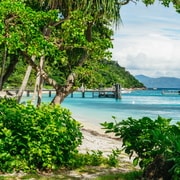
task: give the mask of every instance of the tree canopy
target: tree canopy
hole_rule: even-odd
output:
[[[109,48],[113,48],[111,39],[113,32],[111,27],[113,23],[120,23],[120,15],[119,11],[121,6],[131,2],[131,0],[122,1],[114,0],[83,0],[79,1],[67,0],[39,0],[0,0],[0,54],[2,63],[1,68],[0,88],[2,89],[4,84],[13,71],[21,66],[31,66],[41,80],[39,80],[37,84],[40,92],[43,81],[52,86],[56,91],[56,95],[52,103],[56,104],[62,102],[65,97],[79,86],[84,81],[88,81],[83,77],[87,77],[90,80],[97,79],[99,72],[102,72],[102,60],[111,60],[111,55]],[[164,6],[168,6],[172,3],[178,12],[179,10],[179,1],[171,0],[159,0]],[[143,2],[147,5],[155,3],[151,0],[144,0]],[[101,75],[100,82],[102,79]]]

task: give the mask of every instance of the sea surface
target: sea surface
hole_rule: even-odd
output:
[[[77,120],[79,120],[82,122],[89,123],[94,125],[98,125],[103,122],[107,121],[108,122],[114,121],[112,116],[116,117],[117,122],[130,117],[137,119],[144,117],[149,117],[155,120],[159,116],[166,118],[171,118],[173,124],[180,120],[180,95],[163,95],[162,92],[163,89],[158,89],[154,90],[151,89],[147,90],[135,90],[129,93],[122,94],[122,98],[117,100],[113,98],[99,98],[97,93],[94,98],[91,93],[86,93],[83,99],[81,92],[77,92],[73,94],[73,99],[70,95],[65,99],[61,106],[68,108],[72,112],[72,116]],[[50,102],[53,97],[49,97],[48,94],[43,94],[43,102]]]

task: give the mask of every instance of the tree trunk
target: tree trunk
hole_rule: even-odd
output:
[[[10,62],[7,68],[6,67],[6,72],[4,74],[3,79],[3,83],[4,85],[4,81],[5,83],[13,72],[17,63],[18,63],[18,56],[16,55],[11,55],[10,58]]]
[[[63,101],[66,95],[64,95],[66,94],[60,91],[62,90],[56,90],[56,94],[52,101],[51,100],[51,104],[61,104]]]
[[[40,64],[39,71],[37,74],[35,86],[33,96],[32,101],[36,99],[36,94],[37,96],[37,105],[38,107],[41,103],[42,99],[42,94],[43,82],[43,78],[41,74],[42,74],[43,66],[45,58],[43,55],[40,60]]]
[[[26,72],[26,73],[22,82],[22,84],[19,90],[17,95],[17,99],[18,103],[20,102],[21,98],[26,87],[30,76],[32,70],[32,66],[30,65],[28,65]],[[33,56],[32,59],[33,62],[35,60],[35,56]]]
[[[168,160],[162,155],[157,155],[154,159],[152,163],[148,164],[148,165],[144,170],[143,175],[143,179],[148,180],[171,180],[172,178],[172,173],[170,171],[175,164],[176,163],[172,160]]]
[[[93,23],[88,23],[86,33],[86,38],[88,41],[89,42],[93,41],[92,40],[92,29]]]
[[[62,86],[58,86],[56,89],[56,94],[52,101],[51,100],[51,104],[61,104],[65,98],[66,97],[71,93],[74,91],[73,87],[75,79],[75,74],[71,73],[68,77],[67,80],[66,85]]]
[[[72,73],[68,76],[66,84],[62,86],[57,83],[54,79],[50,78],[46,72],[42,69],[41,71],[41,75],[43,79],[56,90],[56,94],[54,98],[51,102],[51,104],[59,104],[63,102],[64,98],[68,96],[69,94],[73,92],[74,89],[73,88],[74,82],[76,77],[75,74]],[[21,52],[21,54],[25,57],[27,61],[33,68],[36,72],[40,72],[40,70],[39,66],[36,65],[32,60],[29,55],[24,52]]]
[[[5,67],[5,65],[7,57],[7,48],[5,44],[4,52],[2,60],[1,72],[0,77],[0,91],[2,91],[3,87],[3,79]]]

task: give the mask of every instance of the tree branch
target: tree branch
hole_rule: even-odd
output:
[[[42,69],[39,69],[41,68],[37,65],[36,64],[36,63],[32,61],[31,57],[25,52],[21,51],[21,55],[27,60],[28,64],[30,64],[34,70],[38,73],[39,72],[41,72],[41,76],[42,76],[44,80],[54,87],[56,89],[58,89],[60,87],[57,83],[56,81],[49,77],[47,73]]]
[[[67,18],[62,19],[55,23],[51,24],[51,26],[55,27],[59,25],[65,21],[69,19],[69,17],[65,17]]]

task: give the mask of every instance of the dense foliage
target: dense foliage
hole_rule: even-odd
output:
[[[108,49],[112,47],[111,37],[113,33],[109,28],[110,22],[112,20],[106,18],[111,16],[109,11],[105,19],[98,18],[105,12],[94,12],[94,9],[88,9],[87,13],[83,12],[86,6],[80,6],[74,2],[70,4],[66,2],[61,3],[57,3],[57,8],[50,7],[48,2],[44,2],[44,5],[38,2],[34,4],[28,1],[13,1],[5,0],[0,2],[0,29],[1,33],[0,38],[0,50],[2,55],[3,73],[0,75],[3,81],[0,84],[1,86],[8,80],[4,78],[7,70],[10,75],[14,69],[9,71],[8,67],[13,60],[13,56],[17,55],[17,61],[25,61],[24,70],[29,64],[42,80],[38,84],[40,87],[43,81],[45,81],[57,91],[55,103],[59,103],[79,85],[78,76],[79,68],[81,68],[86,61],[91,61],[95,62],[103,58],[111,58]],[[112,2],[102,6],[106,8],[114,3]],[[95,8],[96,3],[92,4]],[[115,10],[119,7],[114,6]],[[70,11],[69,7],[73,8]]]
[[[129,88],[141,88],[145,86],[141,83],[123,67],[120,66],[117,61],[104,61],[106,60],[102,61],[101,66],[103,66],[99,71],[102,77],[101,79],[105,80],[104,81],[104,86],[109,87],[117,83],[121,85],[122,87]]]
[[[171,125],[171,119],[166,119],[159,116],[155,121],[147,117],[142,117],[144,118],[138,120],[131,118],[129,118],[120,122],[112,122],[108,123],[106,122],[101,125],[106,129],[107,129],[106,133],[113,132],[122,139],[123,143],[123,147],[126,153],[131,157],[135,154],[137,154],[133,161],[135,166],[139,163],[140,167],[144,170],[144,174],[145,178],[156,179],[162,178],[165,179],[180,179],[180,123],[175,124]]]
[[[18,90],[22,83],[26,70],[27,67],[25,63],[21,61],[19,61],[18,63],[17,61],[17,65],[11,75],[4,84],[4,89],[14,89]],[[34,89],[34,87],[36,79],[36,73],[33,71],[32,71],[28,81],[28,83],[26,87],[26,89]]]
[[[80,124],[71,117],[71,113],[66,109],[64,109],[59,106],[42,105],[38,108],[37,108],[30,104],[25,105],[17,104],[15,100],[11,99],[0,99],[0,171],[8,172],[9,171],[17,171],[21,170],[25,171],[38,169],[41,170],[55,169],[61,167],[68,166],[74,158],[73,157],[77,152],[77,147],[81,144],[82,138],[82,134],[80,130]]]
[[[9,77],[11,77],[13,71],[20,71],[21,65],[23,65],[26,73],[23,80],[22,85],[18,94],[18,99],[20,99],[23,90],[27,85],[30,71],[32,71],[26,67],[30,65],[38,76],[36,85],[33,87],[37,88],[40,94],[43,82],[45,82],[56,90],[56,95],[51,104],[58,104],[62,102],[66,96],[83,83],[87,82],[109,84],[113,78],[118,79],[115,75],[110,74],[103,76],[97,72],[105,74],[104,70],[101,71],[101,59],[111,60],[111,54],[109,50],[112,47],[112,43],[111,39],[113,34],[112,25],[115,21],[116,24],[120,23],[120,7],[132,1],[130,0],[124,0],[120,1],[114,0],[110,1],[106,0],[89,1],[85,0],[80,1],[64,0],[59,0],[55,1],[49,0],[46,1],[42,0],[0,0],[0,60],[1,64],[0,69],[0,91],[4,88]],[[179,1],[173,0],[159,0],[165,6],[169,6],[172,2],[177,11],[179,10]],[[23,78],[16,74],[18,80],[13,79],[18,87]],[[146,5],[154,4],[154,0],[143,0],[142,2]],[[125,87],[129,86],[129,81],[127,85],[123,77],[120,82]],[[133,85],[137,83],[132,78]],[[103,82],[106,77],[108,82]]]
[[[82,142],[82,135],[80,123],[73,119],[69,110],[66,109],[59,106],[55,106],[43,104],[37,108],[29,103],[27,105],[19,104],[14,99],[0,98],[0,173],[13,172],[17,172],[21,171],[25,172],[36,171],[48,171],[48,172],[62,168],[78,168],[84,166],[97,166],[102,165],[111,166],[116,166],[119,164],[118,157],[120,153],[118,149],[113,151],[106,157],[103,156],[103,152],[99,151],[91,151],[83,154],[78,152],[78,147]]]
[[[132,75],[124,68],[119,65],[118,62],[114,61],[101,60],[101,62],[99,65],[94,63],[94,64],[85,68],[80,68],[78,73],[79,75],[80,85],[82,85],[82,83],[88,88],[110,87],[111,87],[118,83],[119,84],[123,87],[126,88],[141,88],[145,86],[141,83]],[[23,71],[25,74],[25,70],[24,66],[19,66],[6,83],[6,89],[17,89],[20,85],[23,78]],[[36,74],[31,74],[28,85],[27,86],[28,89],[33,89],[35,82],[35,80]],[[54,73],[54,78],[58,80],[60,75],[60,72],[56,71],[51,72]],[[44,86],[48,85],[45,82]]]

